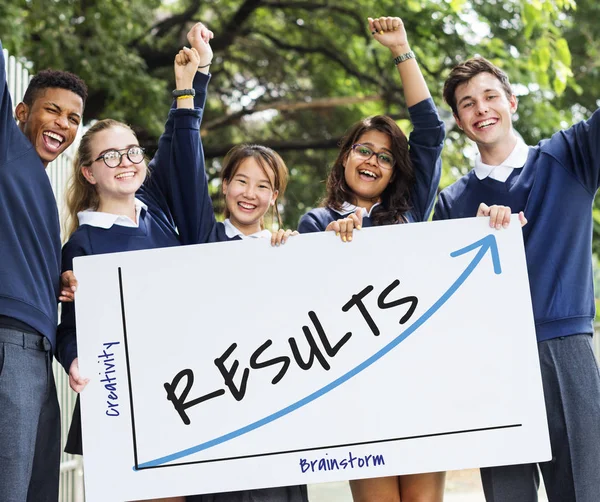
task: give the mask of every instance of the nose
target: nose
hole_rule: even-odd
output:
[[[377,153],[373,152],[372,154],[366,161],[369,165],[374,166],[378,164],[377,155]]]
[[[247,183],[245,187],[244,194],[245,197],[249,199],[251,199],[255,197],[255,188],[251,183]]]
[[[63,115],[59,115],[56,119],[56,121],[55,121],[58,126],[63,129],[68,129],[69,125],[69,122],[67,117]]]
[[[484,114],[488,112],[488,107],[486,102],[484,101],[478,101],[475,106],[476,106],[476,110],[478,114]]]

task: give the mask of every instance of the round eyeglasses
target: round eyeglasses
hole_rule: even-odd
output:
[[[373,151],[370,147],[362,144],[352,144],[352,150],[355,156],[359,159],[366,161],[370,159],[374,155],[376,156],[377,162],[380,167],[384,169],[392,169],[395,163],[394,159],[389,153],[381,152],[377,152]]]
[[[97,158],[96,158],[94,162],[102,159],[107,167],[111,168],[115,168],[121,165],[122,158],[125,154],[132,164],[140,164],[144,159],[144,148],[137,146],[132,146],[127,149],[119,150],[108,150]]]

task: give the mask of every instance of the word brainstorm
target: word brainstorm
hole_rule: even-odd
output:
[[[328,358],[334,358],[340,350],[352,338],[352,332],[345,333],[336,343],[332,344],[315,312],[309,311],[308,316],[321,343],[320,347],[309,326],[301,326],[309,349],[308,357],[303,358],[297,341],[293,336],[288,339],[292,357],[284,354],[269,358],[261,358],[274,341],[268,339],[255,350],[249,359],[249,367],[244,368],[239,386],[233,381],[240,366],[240,361],[234,358],[228,367],[225,362],[231,357],[238,345],[237,343],[232,343],[221,356],[214,359],[214,364],[222,376],[225,384],[231,394],[237,401],[241,401],[245,396],[250,370],[258,370],[279,365],[279,371],[272,380],[273,385],[278,384],[285,376],[293,360],[301,370],[307,371],[311,369],[316,360],[326,370],[330,369]],[[194,383],[193,369],[187,368],[176,374],[170,383],[164,383],[167,399],[171,401],[184,424],[189,425],[191,421],[186,410],[209,400],[227,394],[223,387],[193,399],[187,400]],[[408,296],[393,300],[388,300],[388,296],[399,286],[400,281],[396,279],[380,293],[377,302],[379,309],[388,309],[408,304],[408,308],[399,321],[400,325],[406,323],[413,315],[418,304],[418,297]],[[380,336],[380,331],[371,314],[363,302],[364,298],[373,291],[374,287],[369,285],[356,294],[353,294],[350,300],[342,306],[342,312],[348,312],[353,306],[357,308],[374,336]],[[178,393],[178,388],[185,378],[182,390]]]

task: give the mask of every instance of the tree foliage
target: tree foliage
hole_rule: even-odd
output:
[[[185,34],[194,21],[203,21],[216,33],[209,99],[202,130],[210,177],[218,175],[221,157],[232,145],[243,141],[270,145],[281,153],[293,176],[284,203],[286,225],[295,227],[299,216],[322,197],[327,168],[335,157],[337,143],[347,127],[368,114],[387,113],[408,130],[410,126],[400,83],[388,52],[373,41],[366,25],[367,16],[398,15],[403,18],[409,37],[436,102],[443,112],[449,131],[445,152],[443,184],[449,183],[470,167],[463,154],[472,150],[454,128],[449,109],[441,104],[441,88],[451,66],[479,52],[507,70],[521,98],[516,128],[531,144],[595,110],[598,93],[598,8],[593,0],[514,0],[408,0],[400,4],[396,1],[258,0],[10,0],[0,6],[0,35],[6,47],[34,62],[36,69],[48,66],[67,68],[83,76],[92,90],[86,111],[86,120],[110,116],[133,124],[146,146],[152,146],[161,130],[172,86],[172,60],[178,48],[185,44]]]

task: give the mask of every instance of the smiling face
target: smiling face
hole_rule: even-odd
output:
[[[457,110],[455,118],[458,125],[470,139],[477,143],[483,158],[485,151],[496,150],[502,151],[501,157],[506,149],[506,157],[511,152],[516,140],[512,128],[512,115],[517,111],[517,98],[513,95],[508,96],[500,81],[491,73],[483,72],[456,87],[455,94]]]
[[[47,88],[39,94],[30,106],[22,102],[16,107],[16,114],[21,130],[34,146],[45,167],[59,156],[75,139],[83,111],[83,100],[77,93],[61,88]]]
[[[95,186],[102,205],[109,201],[133,198],[145,179],[147,171],[147,167],[145,161],[135,164],[130,161],[126,153],[129,148],[138,145],[138,141],[132,131],[124,127],[114,126],[97,132],[92,138],[90,150],[91,165],[82,167],[83,174],[89,183]],[[102,159],[94,160],[110,150],[116,150],[123,154],[120,165],[115,168],[109,168]]]
[[[393,169],[384,169],[378,163],[376,155],[384,152],[392,156],[391,146],[391,140],[388,134],[375,130],[371,130],[361,135],[356,142],[369,147],[376,154],[365,160],[350,150],[343,163],[345,181],[355,197],[355,204],[370,210],[374,203],[379,202],[382,194],[392,179]]]
[[[246,157],[239,165],[230,179],[224,179],[222,188],[231,223],[246,235],[252,234],[261,230],[260,222],[271,206],[275,204],[278,192],[273,190],[273,172],[265,171],[254,157]]]

